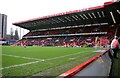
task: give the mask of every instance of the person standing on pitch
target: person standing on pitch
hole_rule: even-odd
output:
[[[26,48],[26,41],[24,41],[23,44],[24,48]]]
[[[114,52],[113,55],[114,58],[118,58],[117,55],[118,49],[119,51],[119,45],[118,38],[119,37],[115,36],[111,43],[111,48],[113,51]]]

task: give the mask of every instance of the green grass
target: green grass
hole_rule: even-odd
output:
[[[35,60],[30,60],[26,59],[13,57],[7,56],[3,56],[2,67],[5,67],[13,65],[21,64],[34,61]],[[7,61],[7,65],[6,63]]]
[[[3,46],[2,49],[2,72],[3,76],[22,76],[41,75],[56,76],[61,74],[74,67],[96,55],[100,53],[92,52],[98,49],[90,48],[72,48],[54,47],[29,47],[25,48],[17,46],[16,47],[8,46]],[[36,62],[31,64],[22,65],[20,64],[29,63],[31,62]],[[20,65],[21,66],[16,66],[16,65]],[[41,60],[45,59],[44,60],[44,61]],[[28,59],[31,58],[33,59]]]
[[[2,68],[2,46],[0,44],[0,68]],[[2,70],[0,70],[0,78],[2,75]]]

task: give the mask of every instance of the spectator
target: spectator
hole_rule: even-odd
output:
[[[111,49],[112,49],[114,53],[113,56],[114,58],[118,58],[117,55],[118,49],[119,51],[119,45],[118,38],[119,37],[115,36],[111,43]]]

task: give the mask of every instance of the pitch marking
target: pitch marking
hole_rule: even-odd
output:
[[[3,54],[1,55],[7,56],[19,58],[27,59],[38,60],[43,60],[41,59],[32,58],[19,56],[13,55]]]
[[[15,65],[10,66],[2,68],[0,68],[0,70],[6,69],[14,67],[18,67],[27,65],[34,64],[39,62],[43,62],[44,61],[57,59],[62,58],[73,55],[80,54],[87,52],[93,51],[94,50],[90,50],[88,51],[84,51],[72,54],[62,56],[58,57],[50,58],[45,60],[41,60],[33,62],[26,63]]]

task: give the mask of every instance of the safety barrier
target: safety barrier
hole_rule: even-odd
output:
[[[74,68],[58,76],[57,78],[73,78],[77,76],[109,76],[111,65],[110,50],[106,50],[105,52],[98,54],[100,55],[95,56],[92,58],[83,63],[78,66],[77,66]]]

